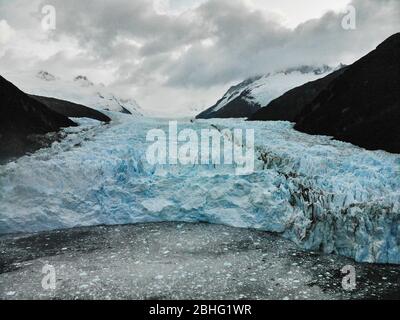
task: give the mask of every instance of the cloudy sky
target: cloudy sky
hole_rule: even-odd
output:
[[[40,70],[45,70],[67,80],[79,74],[85,74],[94,82],[107,84],[124,97],[134,97],[144,109],[164,115],[186,114],[195,109],[203,109],[215,103],[230,86],[250,76],[304,64],[328,64],[351,63],[374,48],[387,37],[400,30],[400,0],[395,0],[159,0],[0,0],[0,75],[10,75],[20,73],[35,73]],[[56,30],[44,31],[41,22],[43,18],[42,7],[51,4],[56,10]],[[356,30],[345,30],[341,24],[348,4],[356,8]]]

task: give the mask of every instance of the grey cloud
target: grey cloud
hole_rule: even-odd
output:
[[[168,83],[175,86],[183,85],[204,86],[214,85],[229,80],[242,79],[251,75],[265,72],[299,64],[315,64],[349,62],[371,50],[382,40],[400,30],[399,17],[400,2],[396,0],[354,0],[353,4],[357,10],[357,20],[358,24],[356,30],[343,30],[341,23],[344,14],[329,12],[319,19],[309,21],[301,25],[292,31],[284,28],[277,22],[265,20],[263,16],[249,11],[244,7],[231,6],[227,3],[211,1],[202,6],[199,12],[214,25],[216,30],[214,36],[218,37],[217,45],[207,48],[195,45],[177,62],[169,67],[170,77]],[[224,7],[227,14],[219,14],[218,6]]]
[[[11,2],[0,1],[0,20],[5,18],[12,28],[34,38],[40,16],[40,7],[45,4],[55,5],[57,12],[57,30],[48,35],[48,41],[54,46],[67,38],[76,51],[75,56],[66,53],[65,45],[58,52],[45,59],[32,56],[30,63],[42,68],[51,66],[59,72],[76,73],[83,69],[101,69],[106,64],[111,70],[110,78],[116,79],[114,86],[135,87],[147,95],[156,90],[166,93],[169,89],[173,92],[195,92],[199,97],[199,91],[213,92],[250,76],[301,64],[332,64],[353,61],[369,51],[388,36],[400,30],[400,0],[352,0],[357,10],[357,30],[347,31],[341,27],[342,13],[329,12],[319,19],[307,21],[293,30],[285,27],[274,17],[250,8],[242,0],[205,0],[198,6],[178,15],[160,15],[155,11],[150,0],[69,0],[15,0]],[[7,61],[14,60],[9,52],[0,59],[0,65],[5,65]],[[26,64],[27,53],[33,51],[27,49],[20,64]],[[153,101],[164,101],[162,97],[155,97]],[[21,10],[24,3],[29,5],[27,10]],[[187,98],[178,101],[191,100]]]
[[[172,49],[177,45],[190,41],[199,30],[193,27],[194,21],[188,20],[183,16],[178,18],[157,14],[154,10],[151,1],[145,0],[116,0],[112,1],[106,0],[67,1],[61,0],[44,0],[42,4],[47,3],[55,6],[57,10],[57,31],[54,35],[67,34],[76,37],[82,46],[91,48],[104,58],[110,58],[114,53],[114,43],[117,37],[127,37],[144,45],[140,51],[142,55],[161,53]]]
[[[309,64],[336,63],[356,57],[370,50],[375,44],[398,29],[399,24],[395,21],[400,5],[398,0],[353,0],[358,16],[358,29],[353,31],[344,30],[341,26],[343,14],[327,13],[320,19],[309,21],[292,30],[283,27],[278,20],[266,17],[259,11],[252,10],[239,0],[209,0],[198,7],[178,16],[162,15],[156,13],[150,0],[118,0],[114,1],[102,0],[71,1],[57,0],[45,0],[57,8],[58,20],[57,31],[55,37],[65,34],[74,38],[99,61],[111,61],[121,68],[116,74],[125,76],[119,81],[145,82],[163,79],[170,86],[208,87],[237,80],[256,74],[298,64]],[[135,47],[117,40],[121,38],[137,42],[141,46]],[[204,45],[203,40],[212,39],[212,45]],[[141,66],[135,65],[135,61],[141,60]]]

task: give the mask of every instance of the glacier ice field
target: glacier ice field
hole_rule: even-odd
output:
[[[189,128],[197,130],[208,128],[251,128],[255,130],[255,173],[237,176],[233,166],[221,165],[150,165],[146,159],[146,134],[150,129],[159,128],[168,132],[168,120],[113,115],[113,123],[100,125],[94,121],[80,120],[80,127],[65,129],[66,139],[0,167],[0,234],[41,231],[82,226],[172,221],[187,222],[204,222],[244,228],[253,228],[279,234],[306,249],[338,254],[353,258],[359,262],[400,264],[400,156],[382,151],[370,151],[322,136],[311,136],[295,131],[289,122],[247,122],[243,120],[183,120],[179,122],[179,129]]]

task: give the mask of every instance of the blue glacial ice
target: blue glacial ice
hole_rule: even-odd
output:
[[[206,222],[245,228],[254,228],[277,233],[293,241],[303,248],[345,255],[361,262],[400,263],[400,156],[380,151],[368,151],[349,144],[332,140],[328,137],[305,135],[294,130],[292,124],[285,122],[247,122],[240,120],[206,120],[193,123],[181,121],[179,127],[199,130],[203,128],[254,128],[256,137],[255,150],[256,154],[255,173],[239,177],[232,166],[215,166],[151,165],[146,161],[145,152],[149,144],[146,140],[147,130],[155,128],[169,129],[167,120],[135,119],[121,115],[108,125],[99,125],[89,121],[81,121],[81,127],[67,129],[68,135],[66,139],[36,153],[0,167],[0,233],[31,232],[81,226],[169,221]]]

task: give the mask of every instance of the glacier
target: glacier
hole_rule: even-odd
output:
[[[153,128],[168,130],[168,121],[163,119],[135,118],[120,114],[113,114],[113,122],[100,125],[95,121],[79,119],[80,127],[65,129],[66,139],[0,167],[0,234],[34,232],[82,226],[172,221],[177,222],[205,222],[243,228],[252,228],[275,233],[293,241],[302,248],[347,256],[359,262],[400,264],[400,156],[382,151],[370,151],[323,136],[312,136],[295,131],[289,122],[247,122],[243,120],[181,120],[178,127],[199,130],[212,127],[220,129],[228,128],[255,129],[255,151],[256,157],[254,173],[240,176],[235,174],[235,167],[226,165],[150,165],[146,160],[146,133]]]

